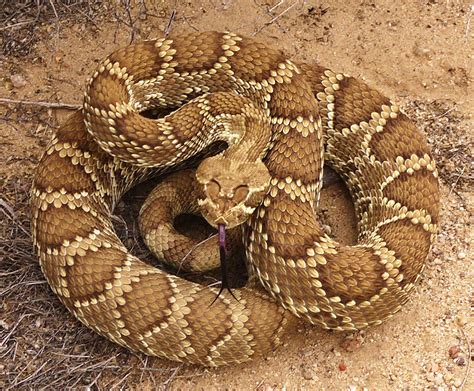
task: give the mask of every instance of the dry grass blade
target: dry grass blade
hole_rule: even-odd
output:
[[[470,368],[472,357],[472,352],[470,340],[468,336],[462,327],[460,327],[460,330],[463,338],[467,346],[468,350],[468,356],[466,370],[465,375],[459,388],[460,390],[464,389],[464,387],[468,378],[469,378]]]
[[[35,106],[50,108],[63,109],[76,110],[81,108],[81,105],[77,104],[74,104],[58,102],[31,101],[11,99],[7,98],[0,98],[0,104],[15,104]]]
[[[279,19],[286,14],[299,3],[296,0],[294,3],[267,22],[251,35],[254,36],[260,33],[263,29],[277,21]],[[277,6],[273,7],[270,11],[277,7],[279,4]]]
[[[176,10],[173,10],[170,16],[167,26],[164,31],[164,35],[167,36],[170,34],[172,28],[172,24],[176,16]]]

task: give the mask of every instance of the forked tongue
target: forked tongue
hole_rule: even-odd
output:
[[[226,288],[237,301],[239,300],[234,296],[232,291],[229,286],[228,275],[227,271],[226,248],[226,232],[224,224],[218,224],[219,251],[220,256],[221,276],[221,286],[219,291],[216,297],[211,304],[212,305],[217,299],[223,291]]]

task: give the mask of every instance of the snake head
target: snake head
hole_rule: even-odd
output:
[[[242,162],[222,156],[214,156],[203,160],[196,171],[196,176],[200,189],[201,197],[197,200],[203,216],[214,228],[223,223],[227,229],[243,224],[261,203],[269,187],[271,176],[263,162]]]

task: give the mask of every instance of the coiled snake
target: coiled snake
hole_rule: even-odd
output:
[[[324,328],[352,330],[379,324],[400,309],[420,275],[437,228],[439,193],[436,167],[424,136],[388,99],[358,80],[317,66],[292,62],[282,51],[271,49],[255,40],[230,33],[205,32],[179,35],[135,44],[112,53],[97,69],[87,87],[83,109],[70,117],[56,133],[36,170],[31,196],[32,230],[41,268],[55,294],[82,323],[111,340],[130,349],[175,360],[211,366],[243,362],[274,347],[293,318],[292,313]],[[249,267],[266,291],[249,286],[233,291],[238,301],[225,292],[210,306],[219,288],[200,285],[167,273],[139,260],[126,249],[115,233],[110,215],[122,194],[154,172],[178,165],[220,139],[230,145],[225,152],[202,161],[196,173],[200,210],[211,224],[242,225],[243,239]],[[353,247],[339,244],[325,234],[315,216],[322,175],[323,157],[343,178],[352,195],[358,220],[359,240]],[[151,119],[139,114],[151,108],[168,111],[178,109],[163,118]],[[169,224],[153,228],[164,237],[171,234]],[[171,190],[157,207],[179,195],[184,192]],[[174,243],[157,244],[158,252],[169,249]]]

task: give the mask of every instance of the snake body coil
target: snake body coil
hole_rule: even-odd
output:
[[[436,168],[423,134],[385,97],[358,80],[317,66],[291,62],[285,55],[254,40],[229,33],[206,32],[181,35],[135,44],[111,54],[97,69],[87,88],[83,110],[72,115],[56,134],[36,170],[32,191],[32,232],[41,267],[53,291],[82,323],[113,341],[134,350],[175,360],[213,366],[242,362],[273,348],[293,319],[289,312],[328,329],[351,330],[379,324],[400,309],[419,277],[437,229],[439,194]],[[248,141],[245,157],[262,158],[270,174],[269,185],[244,227],[243,239],[249,266],[270,295],[248,287],[234,290],[238,303],[225,291],[210,308],[218,289],[193,283],[150,266],[132,255],[119,240],[110,221],[114,206],[125,191],[150,175],[151,168],[167,169],[195,155],[218,139],[231,144],[241,136],[232,130],[242,126]],[[359,239],[355,246],[341,245],[326,235],[314,215],[322,178],[323,157],[342,176],[351,193],[358,218]],[[182,107],[168,116],[155,121],[139,114],[151,107],[168,110]],[[239,163],[244,176],[245,164],[240,143],[228,156]],[[200,176],[209,176],[208,185],[214,174],[204,167]],[[239,196],[254,189],[250,185]]]

